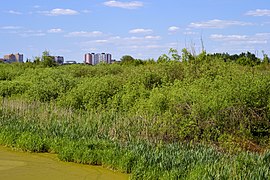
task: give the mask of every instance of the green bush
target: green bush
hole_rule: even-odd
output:
[[[25,151],[36,152],[47,152],[48,150],[46,146],[46,144],[45,139],[41,137],[37,134],[34,134],[30,132],[23,132],[18,138],[16,141],[16,146],[21,149]]]
[[[101,165],[128,173],[132,173],[132,179],[265,179],[269,177],[270,115],[270,76],[268,64],[261,66],[251,63],[258,60],[249,53],[238,56],[230,56],[226,54],[209,55],[204,52],[195,56],[183,49],[182,63],[180,57],[174,50],[170,56],[162,56],[158,62],[137,62],[108,65],[102,64],[95,66],[81,65],[61,66],[46,68],[34,64],[30,65],[14,65],[0,64],[0,73],[0,143],[30,151],[39,152],[45,151],[58,153],[60,159],[70,161],[87,164]],[[238,59],[244,57],[252,60],[249,64],[239,65]]]

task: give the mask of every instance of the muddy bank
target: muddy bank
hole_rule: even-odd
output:
[[[57,156],[52,154],[44,153],[35,154],[33,153],[17,152],[7,148],[0,146],[0,179],[25,180],[37,179],[41,180],[54,179],[59,179],[72,180],[77,179],[105,180],[109,180],[113,179],[122,180],[128,179],[127,175],[105,169],[105,168],[79,164],[62,162],[58,160]]]

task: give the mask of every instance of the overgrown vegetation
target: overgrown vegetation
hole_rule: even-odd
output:
[[[224,54],[209,55],[204,52],[196,57],[184,49],[180,58],[176,50],[170,50],[170,54],[161,56],[157,62],[135,60],[129,57],[124,63],[110,65],[102,64],[95,66],[76,65],[51,67],[47,68],[33,64],[0,64],[0,94],[1,98],[0,119],[0,143],[25,150],[36,152],[57,152],[61,160],[83,163],[101,165],[132,174],[132,178],[138,179],[266,179],[270,177],[269,165],[270,159],[269,151],[270,145],[270,79],[269,66],[266,55],[263,61],[249,53],[245,53],[232,60],[232,56]]]

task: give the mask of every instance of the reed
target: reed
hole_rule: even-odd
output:
[[[204,145],[197,144],[175,143],[152,143],[141,137],[135,138],[130,133],[125,136],[117,134],[124,134],[123,125],[119,126],[117,121],[123,121],[124,117],[114,112],[76,112],[69,109],[59,109],[53,104],[28,103],[3,99],[0,113],[0,144],[9,146],[27,151],[36,152],[46,152],[57,153],[60,160],[95,165],[101,165],[108,168],[131,174],[131,179],[255,179],[266,179],[270,177],[269,165],[270,151],[260,155],[255,153],[242,152],[242,153],[235,155],[218,152],[215,148]],[[112,126],[116,132],[112,133]]]

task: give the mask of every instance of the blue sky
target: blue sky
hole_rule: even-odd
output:
[[[41,55],[44,50],[49,50],[52,55],[61,55],[65,57],[65,60],[75,60],[82,63],[84,54],[90,52],[100,53],[102,52],[111,53],[115,59],[119,59],[124,55],[130,55],[136,58],[146,59],[151,58],[157,59],[161,54],[167,53],[170,48],[177,48],[180,52],[182,48],[192,49],[198,54],[201,50],[201,38],[206,51],[210,53],[217,52],[239,53],[249,51],[261,56],[263,50],[270,55],[270,0],[193,0],[189,1],[185,0],[140,0],[136,1],[124,0],[115,1],[101,0],[55,0],[51,1],[39,0],[10,0],[1,3],[0,10],[0,37],[1,41],[0,52],[0,57],[10,53],[23,53],[25,59]]]

